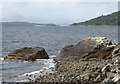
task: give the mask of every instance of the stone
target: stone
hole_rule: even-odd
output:
[[[108,76],[104,73],[100,74],[93,80],[96,81],[102,81]]]
[[[80,59],[84,58],[82,59],[97,58],[109,58],[111,54],[112,50],[113,52],[114,46],[112,46],[112,42],[111,39],[110,39],[106,37],[88,37],[84,39],[77,44],[75,45],[69,45],[64,47],[58,54],[56,58],[57,62],[59,60],[75,60]]]
[[[113,58],[119,56],[120,56],[120,42],[119,44],[115,46],[114,50],[112,52],[112,56]]]
[[[114,83],[115,81],[115,83],[120,81],[120,74],[116,74],[112,80]]]
[[[17,49],[12,52],[10,52],[6,57],[5,55],[4,59],[11,60],[12,59],[17,60],[21,60],[34,61],[37,59],[49,59],[49,57],[47,53],[44,48],[40,47],[32,47],[34,48],[30,47],[25,47],[23,48]]]
[[[103,67],[101,71],[103,72],[107,72],[111,71],[110,68],[112,65],[113,64],[107,64],[107,65]]]
[[[107,78],[103,80],[100,84],[114,84],[114,81],[113,83],[112,79]]]
[[[112,59],[115,65],[119,67],[120,67],[120,42],[119,44],[115,46],[114,50],[112,52]]]
[[[83,75],[81,75],[79,76],[85,80],[89,80],[90,79],[90,75],[91,74],[87,73]]]
[[[111,72],[113,73],[117,73],[117,69],[115,68],[116,69],[112,69]]]

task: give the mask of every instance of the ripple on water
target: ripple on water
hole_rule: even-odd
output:
[[[29,79],[34,80],[37,78],[41,75],[43,75],[47,73],[53,73],[53,69],[55,64],[53,63],[53,59],[39,59],[34,62],[22,61],[23,62],[19,61],[11,61],[11,65],[9,61],[9,65],[11,67],[7,67],[8,65],[8,64],[4,65],[4,67],[2,68],[7,69],[3,71],[4,81],[9,82],[13,81],[16,82],[22,82],[20,81],[25,82],[26,80],[26,82],[30,81],[27,79],[31,78]],[[7,73],[8,75],[6,78]]]

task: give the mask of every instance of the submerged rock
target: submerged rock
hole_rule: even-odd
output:
[[[79,44],[73,45],[65,46],[58,55],[57,54],[56,60],[74,60],[82,58],[86,59],[91,58],[108,58],[112,56],[110,56],[112,51],[114,48],[114,46],[112,46],[112,42],[111,39],[110,39],[106,37],[88,37],[84,39],[78,43]]]
[[[30,61],[28,60],[35,61],[37,59],[49,59],[48,54],[46,52],[44,48],[40,47],[32,47],[34,48],[30,47],[26,47],[18,49],[17,49],[14,51],[10,53],[6,56],[3,58],[8,60],[12,59],[17,60],[15,59],[20,60],[25,60]]]

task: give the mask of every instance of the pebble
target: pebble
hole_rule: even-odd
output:
[[[115,79],[117,78],[115,76],[109,77],[108,78],[109,74],[109,73],[116,74],[117,74],[116,72],[116,68],[112,68],[113,65],[115,66],[116,65],[112,64],[112,61],[108,60],[104,60],[94,61],[91,60],[91,61],[86,60],[88,61],[82,61],[80,60],[78,61],[71,62],[67,61],[69,62],[65,61],[67,62],[62,61],[56,64],[57,65],[57,69],[55,70],[58,70],[54,73],[51,73],[41,77],[41,79],[37,80],[43,82],[43,81],[48,82],[55,82],[53,81],[60,82],[73,82],[71,81],[79,82],[77,81],[81,82],[86,81],[86,82],[91,81],[101,81],[101,84],[105,84],[106,81],[109,84],[113,83],[111,82],[119,81],[119,79]]]

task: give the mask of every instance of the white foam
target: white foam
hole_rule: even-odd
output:
[[[41,76],[46,74],[47,73],[53,73],[52,69],[53,69],[55,64],[53,63],[53,59],[45,59],[41,60],[42,59],[38,60],[37,61],[37,62],[41,62],[42,61],[44,65],[44,67],[42,67],[42,69],[34,71],[27,73],[22,74],[17,77],[16,76],[16,81],[19,82],[30,82],[30,80],[34,80],[33,81],[41,75]]]
[[[26,76],[29,75],[27,76],[32,75],[38,74],[43,71],[41,68],[41,70],[35,71],[28,73],[26,73],[20,76]]]
[[[48,57],[53,58],[57,56],[55,55],[52,55]]]
[[[49,67],[43,67],[43,69],[49,69]]]
[[[34,80],[40,76],[43,71],[42,69],[40,70],[35,71],[28,73],[22,74],[15,78],[15,81],[18,82],[29,82],[30,80]]]
[[[5,59],[2,57],[0,57],[0,61],[3,61]]]
[[[0,65],[4,63],[2,61],[5,59],[1,57],[0,60]]]

